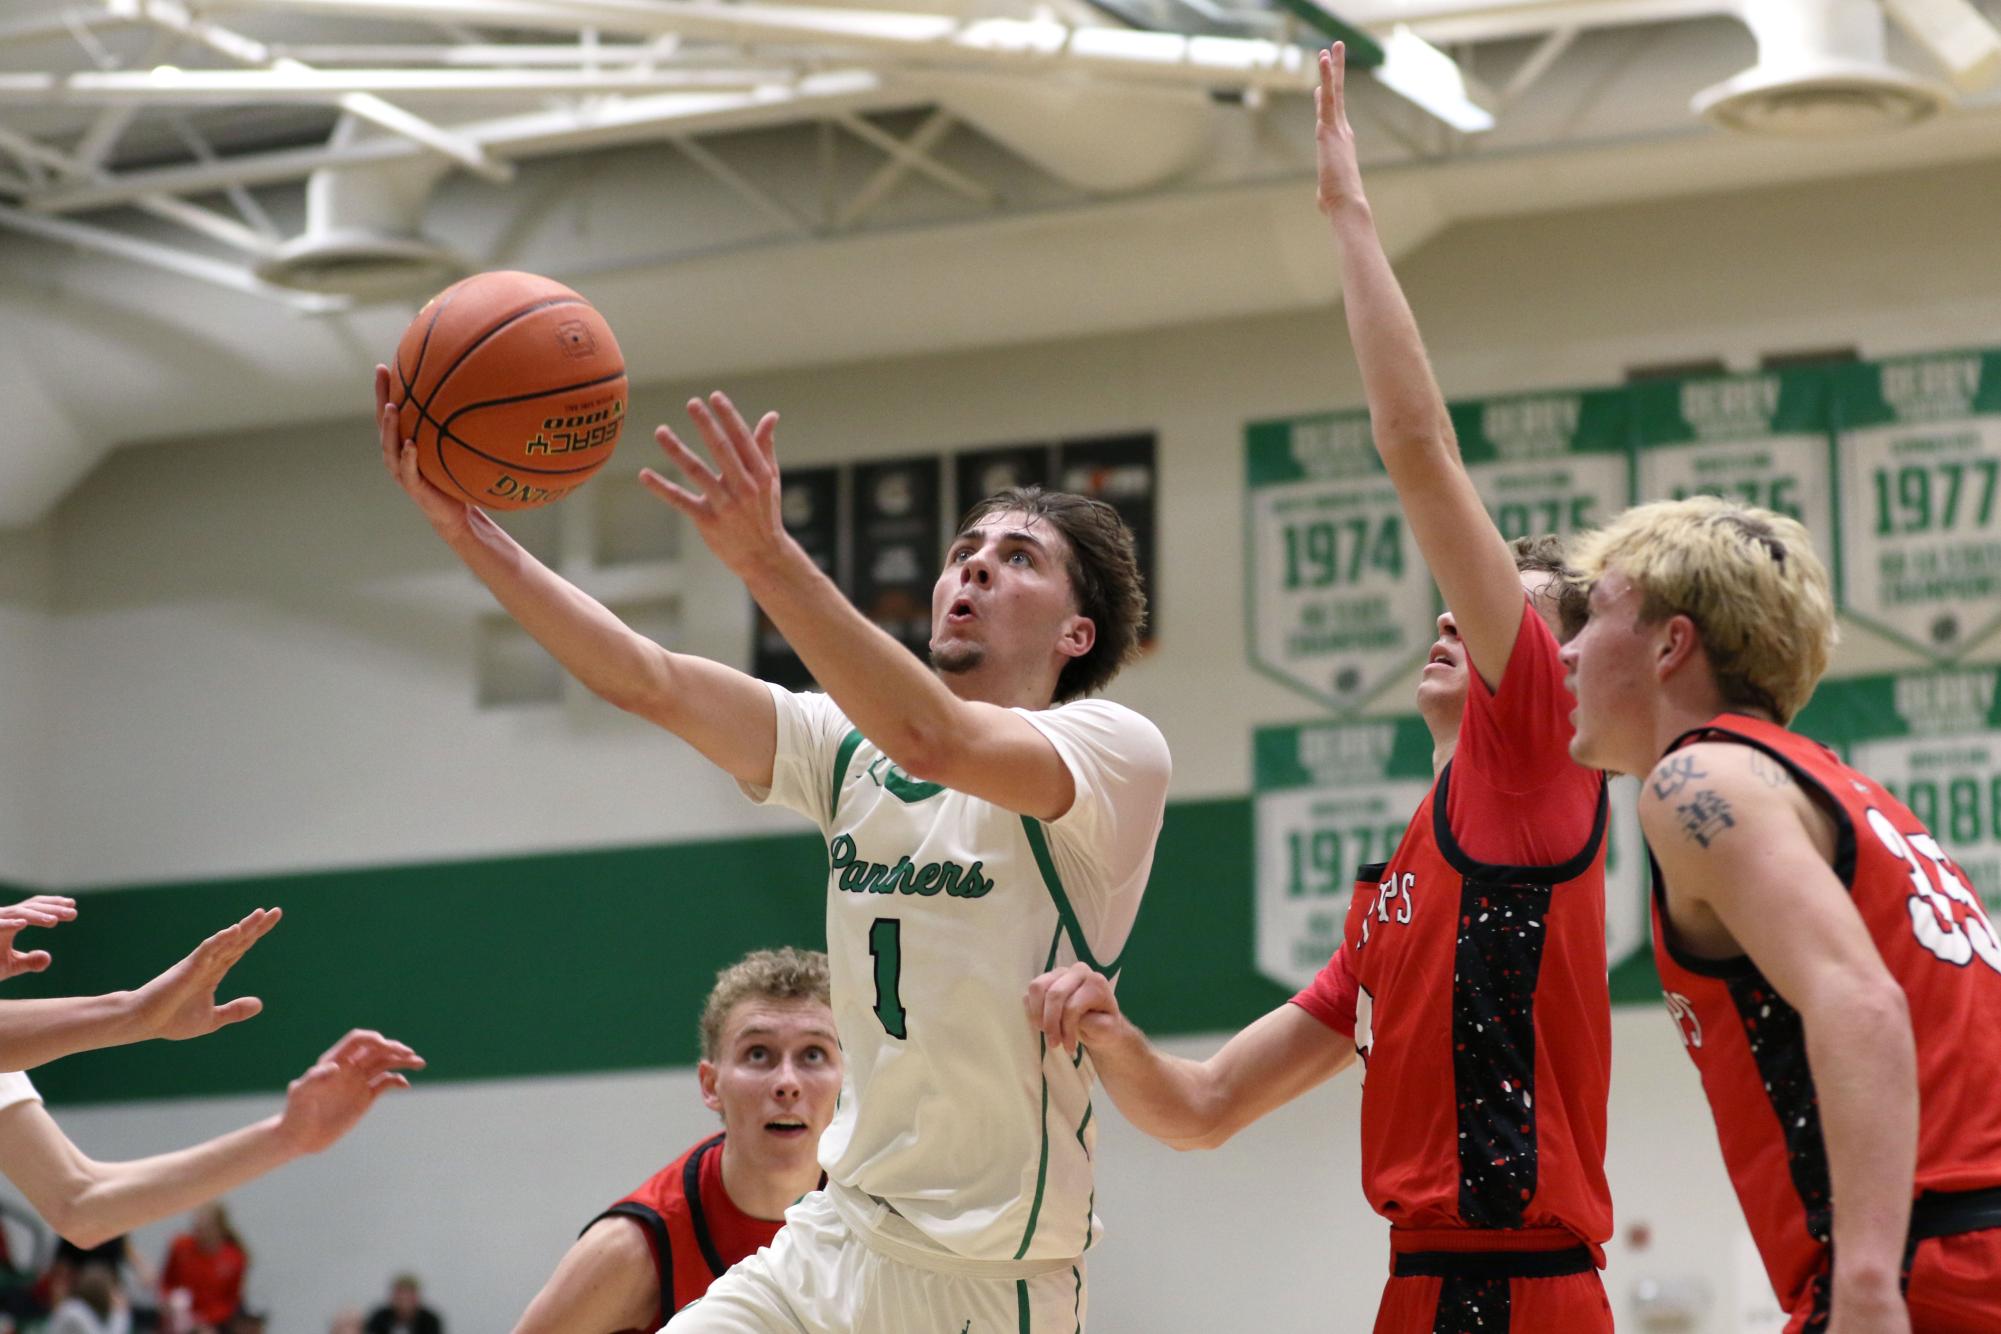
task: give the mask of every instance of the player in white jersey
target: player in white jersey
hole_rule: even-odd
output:
[[[773,1246],[736,1266],[670,1324],[675,1334],[800,1330],[976,1334],[1082,1329],[1085,1304],[1083,1253],[1094,1239],[1090,1060],[1054,1050],[1023,1019],[1020,997],[1037,974],[1075,960],[1115,972],[1149,871],[1170,772],[1167,746],[1154,725],[1129,709],[1091,698],[1135,652],[1146,609],[1130,534],[1108,505],[1028,488],[976,505],[954,539],[932,597],[931,671],[860,614],[783,529],[771,414],[752,430],[723,396],[688,404],[714,467],[663,427],[658,436],[687,485],[644,472],[645,484],[684,514],[780,629],[827,694],[792,694],[717,663],[660,649],[534,560],[478,509],[452,501],[423,481],[378,369],[377,406],[385,463],[441,536],[527,630],[594,692],[680,735],[759,800],[785,805],[817,823],[829,845],[827,925],[835,1016],[846,1062],[844,1098],[820,1149],[830,1186],[795,1205]]]

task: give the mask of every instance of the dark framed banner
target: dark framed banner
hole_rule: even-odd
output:
[[[1160,624],[1161,591],[1158,576],[1157,545],[1158,539],[1156,438],[1152,432],[1092,439],[1065,440],[1057,446],[1056,484],[1060,489],[1104,501],[1117,511],[1133,534],[1137,559],[1148,600],[1148,618],[1141,642],[1151,644],[1157,637]]]
[[[928,662],[932,593],[945,543],[941,513],[943,470],[939,456],[922,456],[855,464],[851,471],[851,598],[863,614]]]
[[[823,572],[844,588],[846,584],[841,556],[845,529],[840,501],[842,468],[834,466],[817,467],[788,467],[782,474],[781,512],[787,531],[796,539]],[[754,630],[751,675],[796,690],[809,689],[816,683],[785,638],[760,607],[753,605]]]

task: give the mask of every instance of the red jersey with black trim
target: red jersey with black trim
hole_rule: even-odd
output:
[[[677,1311],[703,1295],[712,1281],[734,1264],[772,1242],[784,1221],[753,1218],[734,1205],[723,1185],[722,1166],[724,1135],[720,1133],[700,1142],[596,1218],[585,1229],[608,1217],[631,1218],[645,1233],[659,1279],[660,1307],[658,1319],[647,1329],[658,1329]]]
[[[1591,1248],[1600,1266],[1612,1225],[1604,1163],[1610,1064],[1610,1016],[1605,944],[1604,867],[1607,800],[1604,776],[1569,759],[1572,707],[1554,637],[1526,600],[1515,647],[1495,693],[1473,671],[1458,743],[1387,864],[1362,869],[1339,952],[1294,1002],[1355,1042],[1366,1062],[1361,1116],[1364,1190],[1372,1207],[1400,1228],[1565,1229]]]
[[[1677,739],[1670,751],[1700,740],[1747,744],[1777,761],[1836,820],[1835,874],[1847,888],[1889,972],[1905,991],[1915,1039],[1920,1110],[1915,1192],[1969,1190],[2001,1185],[2001,1100],[1994,1097],[1994,1052],[2001,1029],[2001,943],[1963,872],[1919,820],[1881,785],[1847,765],[1822,745],[1771,723],[1727,713]],[[1801,1018],[1747,957],[1708,961],[1680,950],[1666,914],[1664,879],[1654,866],[1653,949],[1667,1005],[1705,1087],[1728,1171],[1775,1291],[1788,1310],[1796,1309],[1830,1261],[1831,1195],[1825,1147]]]

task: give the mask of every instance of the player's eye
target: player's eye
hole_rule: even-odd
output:
[[[811,1061],[824,1062],[827,1058],[827,1052],[823,1047],[815,1046],[808,1048],[803,1054],[804,1058]]]
[[[748,1048],[744,1054],[747,1060],[761,1063],[769,1058],[769,1049],[761,1045]]]
[[[1028,567],[1034,563],[1028,553],[1018,550],[1010,554],[1008,558],[1011,563],[1017,563]]]

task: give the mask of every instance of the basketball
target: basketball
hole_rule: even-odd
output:
[[[610,459],[621,433],[628,404],[628,383],[622,355],[608,323],[580,294],[552,280],[524,272],[498,271],[473,275],[443,290],[419,311],[401,337],[393,366],[401,432],[416,444],[421,472],[427,480],[453,498],[493,509],[524,509],[552,502],[573,491]]]

